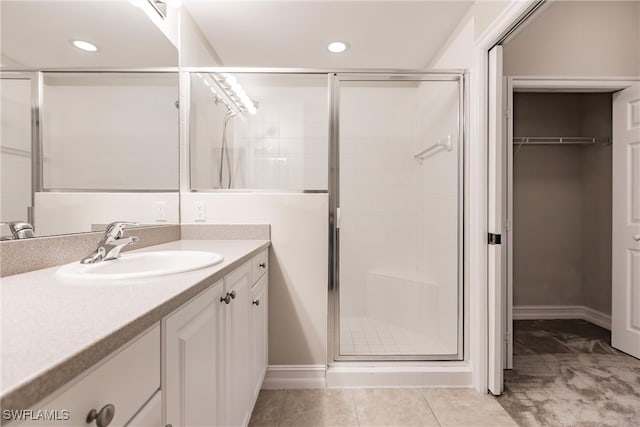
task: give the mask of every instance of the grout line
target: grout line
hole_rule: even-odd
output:
[[[426,404],[432,414],[438,425],[438,426],[442,426],[442,425],[435,411],[430,404],[424,392],[424,389],[422,388],[421,387],[420,392]]]
[[[351,390],[354,405],[356,413],[356,415],[358,426],[361,426],[361,423],[359,413],[358,406],[354,389]]]

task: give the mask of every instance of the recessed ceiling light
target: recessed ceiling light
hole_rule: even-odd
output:
[[[86,41],[78,40],[76,40],[72,42],[74,46],[82,50],[90,52],[95,52],[99,49],[93,44]]]
[[[330,52],[335,53],[339,53],[344,52],[347,48],[347,44],[343,42],[339,41],[337,41],[329,44],[327,48]]]

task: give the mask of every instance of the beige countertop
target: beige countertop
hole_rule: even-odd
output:
[[[28,409],[157,322],[271,244],[268,240],[181,240],[132,251],[128,253],[164,250],[196,250],[217,252],[224,256],[223,263],[194,271],[144,279],[111,282],[69,281],[54,275],[59,266],[3,278],[0,286],[1,298],[1,349],[0,404],[3,409]]]

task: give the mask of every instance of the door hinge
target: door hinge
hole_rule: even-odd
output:
[[[511,231],[512,227],[512,225],[511,220],[506,220],[506,231]]]
[[[507,332],[505,335],[505,342],[508,344],[510,344],[512,340],[512,336],[511,333]]]
[[[488,244],[493,245],[500,245],[501,243],[501,234],[488,233]]]

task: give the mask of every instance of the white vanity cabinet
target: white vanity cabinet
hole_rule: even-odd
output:
[[[163,322],[163,367],[164,425],[175,427],[206,426],[242,426],[247,425],[265,374],[267,362],[267,301],[268,279],[266,263],[268,253],[266,249],[227,275],[220,281],[165,318]]]
[[[22,426],[41,426],[45,425],[66,426],[82,426],[115,427],[129,425],[144,425],[133,422],[134,416],[143,412],[146,417],[139,420],[150,419],[155,414],[157,420],[160,408],[147,405],[153,401],[152,396],[160,396],[160,326],[156,325],[76,379],[52,396],[32,408],[34,418],[38,416],[55,418],[34,419],[16,424]],[[87,417],[92,410],[98,418],[87,422]],[[112,411],[112,418],[108,413]]]
[[[201,294],[174,312],[163,320],[163,384],[165,415],[164,424],[176,427],[224,425],[225,404],[224,375],[224,318],[226,312],[223,300],[224,294],[223,281],[219,281]]]

